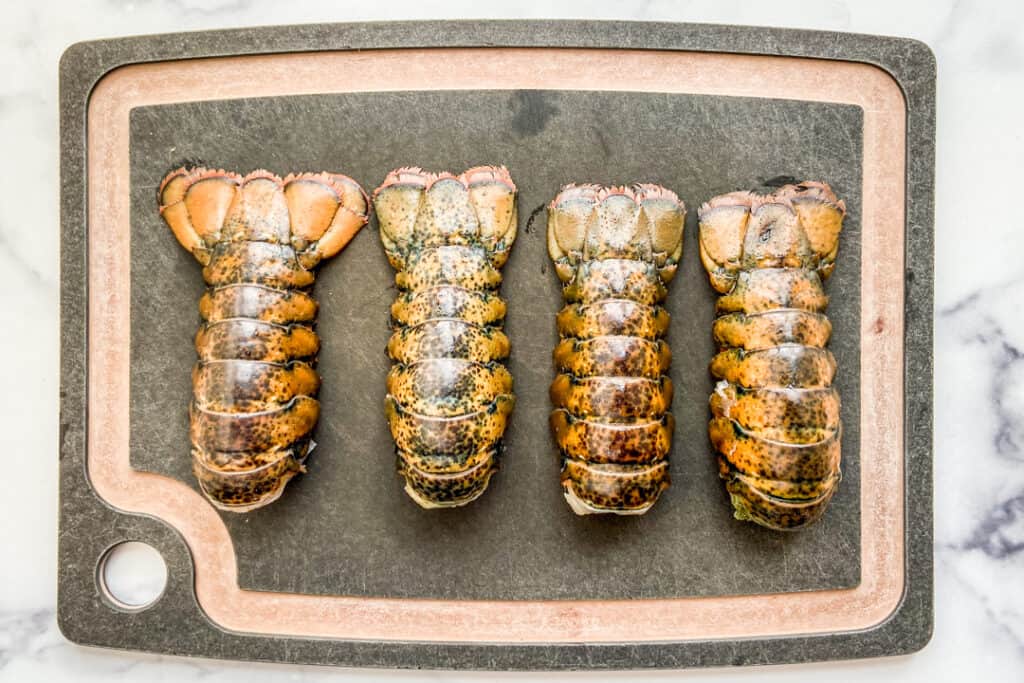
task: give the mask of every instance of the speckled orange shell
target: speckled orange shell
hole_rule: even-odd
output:
[[[553,408],[549,422],[563,459],[561,481],[566,500],[575,513],[641,514],[650,509],[670,483],[668,460],[675,422],[670,411],[673,389],[667,374],[672,356],[665,339],[670,317],[662,306],[682,251],[685,206],[671,191],[650,184],[631,187],[565,186],[548,208],[548,248],[563,286],[565,305],[555,319],[561,340],[553,353],[558,374],[549,389]]]
[[[778,530],[798,529],[814,522],[824,513],[841,480],[840,461],[841,439],[840,398],[832,383],[836,370],[835,358],[826,347],[832,328],[824,312],[829,301],[821,284],[833,270],[845,208],[826,184],[807,182],[784,187],[767,197],[741,192],[716,197],[699,209],[701,257],[714,288],[723,294],[717,302],[713,335],[719,351],[711,362],[710,371],[719,381],[710,400],[709,437],[718,454],[719,471],[730,495],[736,517]]]
[[[313,327],[318,307],[309,292],[317,263],[336,254],[366,222],[367,200],[360,186],[345,176],[330,174],[303,174],[283,179],[261,170],[243,177],[235,173],[197,168],[176,170],[167,176],[160,188],[161,213],[177,240],[203,264],[203,276],[208,288],[198,303],[202,322],[194,340],[199,360],[193,370],[193,399],[190,410],[193,469],[202,491],[217,508],[240,513],[266,505],[280,497],[288,481],[303,470],[320,407],[316,397],[321,380],[313,368],[320,341]]]
[[[394,330],[386,350],[394,363],[388,376],[385,411],[396,446],[398,471],[404,477],[406,493],[424,509],[466,505],[483,494],[498,466],[502,440],[514,403],[511,375],[502,364],[510,353],[510,341],[502,330],[507,305],[498,294],[501,272],[516,235],[515,185],[504,167],[476,167],[459,175],[426,173],[416,167],[393,170],[373,195],[385,252],[396,271],[395,282],[400,292],[391,309]]]

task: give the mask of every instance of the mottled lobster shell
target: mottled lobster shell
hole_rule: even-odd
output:
[[[767,196],[738,192],[716,197],[699,208],[700,255],[713,287],[722,294],[717,301],[713,335],[719,351],[710,364],[711,373],[719,381],[711,398],[710,439],[718,454],[719,471],[729,492],[736,517],[778,530],[800,529],[820,519],[840,482],[841,433],[840,396],[832,385],[837,363],[827,347],[832,328],[824,313],[829,301],[821,285],[834,269],[845,206],[824,183],[809,182],[786,186]]]
[[[193,370],[193,397],[190,412],[193,471],[205,496],[219,509],[241,513],[276,501],[292,477],[303,471],[319,412],[317,393],[321,380],[313,368],[320,341],[312,326],[318,309],[309,291],[317,264],[341,250],[366,222],[368,201],[359,185],[345,176],[328,173],[291,175],[283,179],[261,169],[245,176],[221,170],[183,168],[170,173],[159,188],[160,212],[177,239],[203,266],[203,276],[208,288],[198,303],[202,321],[194,342],[199,359]]]
[[[565,305],[556,318],[560,341],[553,354],[557,375],[549,391],[554,408],[549,421],[563,460],[561,478],[564,495],[572,510],[580,515],[596,513],[641,514],[651,508],[670,483],[669,459],[675,420],[670,411],[673,389],[667,374],[672,355],[664,339],[670,319],[662,304],[682,253],[685,206],[674,193],[655,185],[637,185],[631,188],[588,185],[565,186],[548,208],[548,248],[563,286]]]
[[[511,375],[502,364],[510,353],[510,342],[502,330],[506,307],[498,292],[502,268],[516,235],[516,188],[505,167],[474,167],[457,176],[448,173],[432,174],[415,167],[393,170],[374,194],[374,205],[387,258],[395,269],[399,294],[392,307],[393,333],[386,349],[394,364],[388,376],[385,411],[396,446],[398,470],[405,480],[405,491],[420,507],[431,508],[462,506],[483,494],[497,468],[504,433],[514,405]]]

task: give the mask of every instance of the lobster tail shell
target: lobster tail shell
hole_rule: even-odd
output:
[[[404,477],[406,493],[423,508],[460,507],[483,494],[497,468],[503,435],[514,404],[511,376],[501,363],[507,358],[511,344],[502,330],[506,306],[497,291],[501,281],[500,267],[505,263],[516,235],[516,186],[504,167],[480,166],[460,173],[428,173],[415,166],[393,170],[374,193],[374,206],[380,225],[380,236],[390,263],[397,271],[395,280],[400,292],[391,310],[395,328],[386,350],[394,363],[387,380],[386,414],[396,446],[399,473]]]
[[[828,303],[822,284],[834,267],[845,206],[825,183],[805,182],[798,185],[788,185],[767,196],[738,192],[715,197],[699,209],[701,257],[713,288],[720,292],[713,332],[719,351],[710,364],[711,374],[719,380],[711,400],[710,440],[718,453],[718,464],[737,517],[777,530],[801,529],[822,516],[839,485],[841,440],[840,399],[832,384],[836,369],[835,359],[826,347],[832,328],[824,313]]]
[[[566,304],[556,319],[561,340],[553,355],[558,373],[549,390],[554,407],[549,422],[563,459],[561,479],[564,494],[571,509],[579,515],[595,513],[644,514],[670,484],[668,458],[675,424],[670,411],[673,387],[667,375],[672,356],[664,339],[670,319],[662,304],[682,253],[686,208],[674,193],[657,185],[641,184],[632,186],[566,185],[548,207],[548,249],[563,287]]]
[[[193,400],[190,411],[193,470],[203,494],[219,509],[242,513],[268,504],[280,497],[289,479],[302,472],[320,411],[316,397],[320,381],[313,367],[320,340],[313,329],[317,307],[308,290],[314,282],[313,267],[339,251],[366,222],[367,200],[358,184],[344,176],[328,174],[295,174],[284,179],[261,169],[244,176],[221,170],[183,168],[170,173],[160,186],[160,212],[177,240],[200,261],[208,288],[198,304],[203,321],[194,341],[199,359],[193,371]]]

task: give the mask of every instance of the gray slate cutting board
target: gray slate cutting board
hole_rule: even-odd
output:
[[[842,658],[912,651],[927,642],[931,620],[930,392],[932,159],[934,66],[928,51],[911,41],[805,32],[680,25],[614,25],[591,22],[396,24],[376,33],[363,25],[278,28],[136,39],[78,45],[62,65],[63,189],[62,531],[61,540],[61,625],[71,639],[89,644],[208,656],[361,665],[457,668],[626,668]],[[759,640],[591,645],[361,643],[234,635],[211,624],[196,607],[187,549],[174,531],[154,520],[117,513],[104,506],[84,480],[84,234],[83,103],[97,77],[120,64],[216,54],[439,45],[635,46],[641,36],[646,48],[776,52],[880,63],[899,80],[909,102],[907,338],[907,498],[907,594],[893,620],[866,632]],[[860,582],[859,373],[862,111],[856,106],[806,101],[679,94],[524,90],[468,90],[314,95],[175,103],[133,109],[130,122],[131,294],[131,467],[193,483],[188,459],[187,410],[201,280],[197,263],[179,247],[156,213],[155,188],[166,173],[186,160],[234,170],[343,171],[371,191],[390,169],[408,164],[456,172],[476,164],[505,164],[519,187],[520,234],[504,273],[517,402],[501,471],[484,498],[465,508],[424,514],[403,495],[382,410],[392,278],[372,222],[342,253],[320,269],[315,293],[320,303],[322,412],[309,474],[291,483],[280,503],[244,516],[224,515],[238,561],[238,583],[244,589],[307,594],[486,600],[591,600],[782,593],[853,588]],[[844,419],[843,484],[822,522],[799,534],[774,533],[732,520],[706,437],[713,302],[696,250],[696,207],[715,194],[780,182],[779,176],[828,180],[849,207],[836,272],[828,287]],[[658,182],[676,191],[690,208],[684,258],[669,295],[677,426],[672,457],[673,486],[649,515],[631,518],[576,518],[560,496],[556,450],[545,426],[559,288],[545,251],[543,207],[564,183]],[[98,553],[127,537],[148,541],[163,552],[172,582],[156,606],[130,615],[111,609],[93,580]]]

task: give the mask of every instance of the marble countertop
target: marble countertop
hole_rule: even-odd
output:
[[[780,26],[907,36],[928,42],[938,58],[938,133],[936,193],[935,490],[935,636],[924,652],[905,657],[770,668],[629,674],[628,680],[809,681],[830,677],[840,680],[1024,680],[1024,323],[1016,308],[1024,299],[1024,263],[1016,252],[1024,237],[1012,215],[1024,143],[1019,120],[1024,94],[1024,40],[1016,28],[1024,18],[1024,4],[1016,2],[838,0],[754,2],[703,0],[624,3],[605,0],[559,3],[525,0],[507,6],[451,0],[438,7],[407,0],[374,3],[275,2],[268,0],[83,0],[11,4],[6,7],[0,86],[0,139],[6,162],[0,168],[6,199],[0,203],[0,296],[8,333],[0,336],[2,399],[0,439],[10,468],[0,482],[0,546],[6,559],[0,569],[0,681],[163,680],[181,681],[418,680],[483,681],[493,675],[440,672],[344,671],[310,667],[229,663],[99,651],[69,644],[55,623],[58,397],[58,125],[57,62],[62,51],[73,42],[104,37],[242,26],[338,21],[446,18],[582,18],[704,22]],[[569,680],[574,674],[508,674],[505,679]],[[600,673],[593,679],[624,680],[623,674]]]

